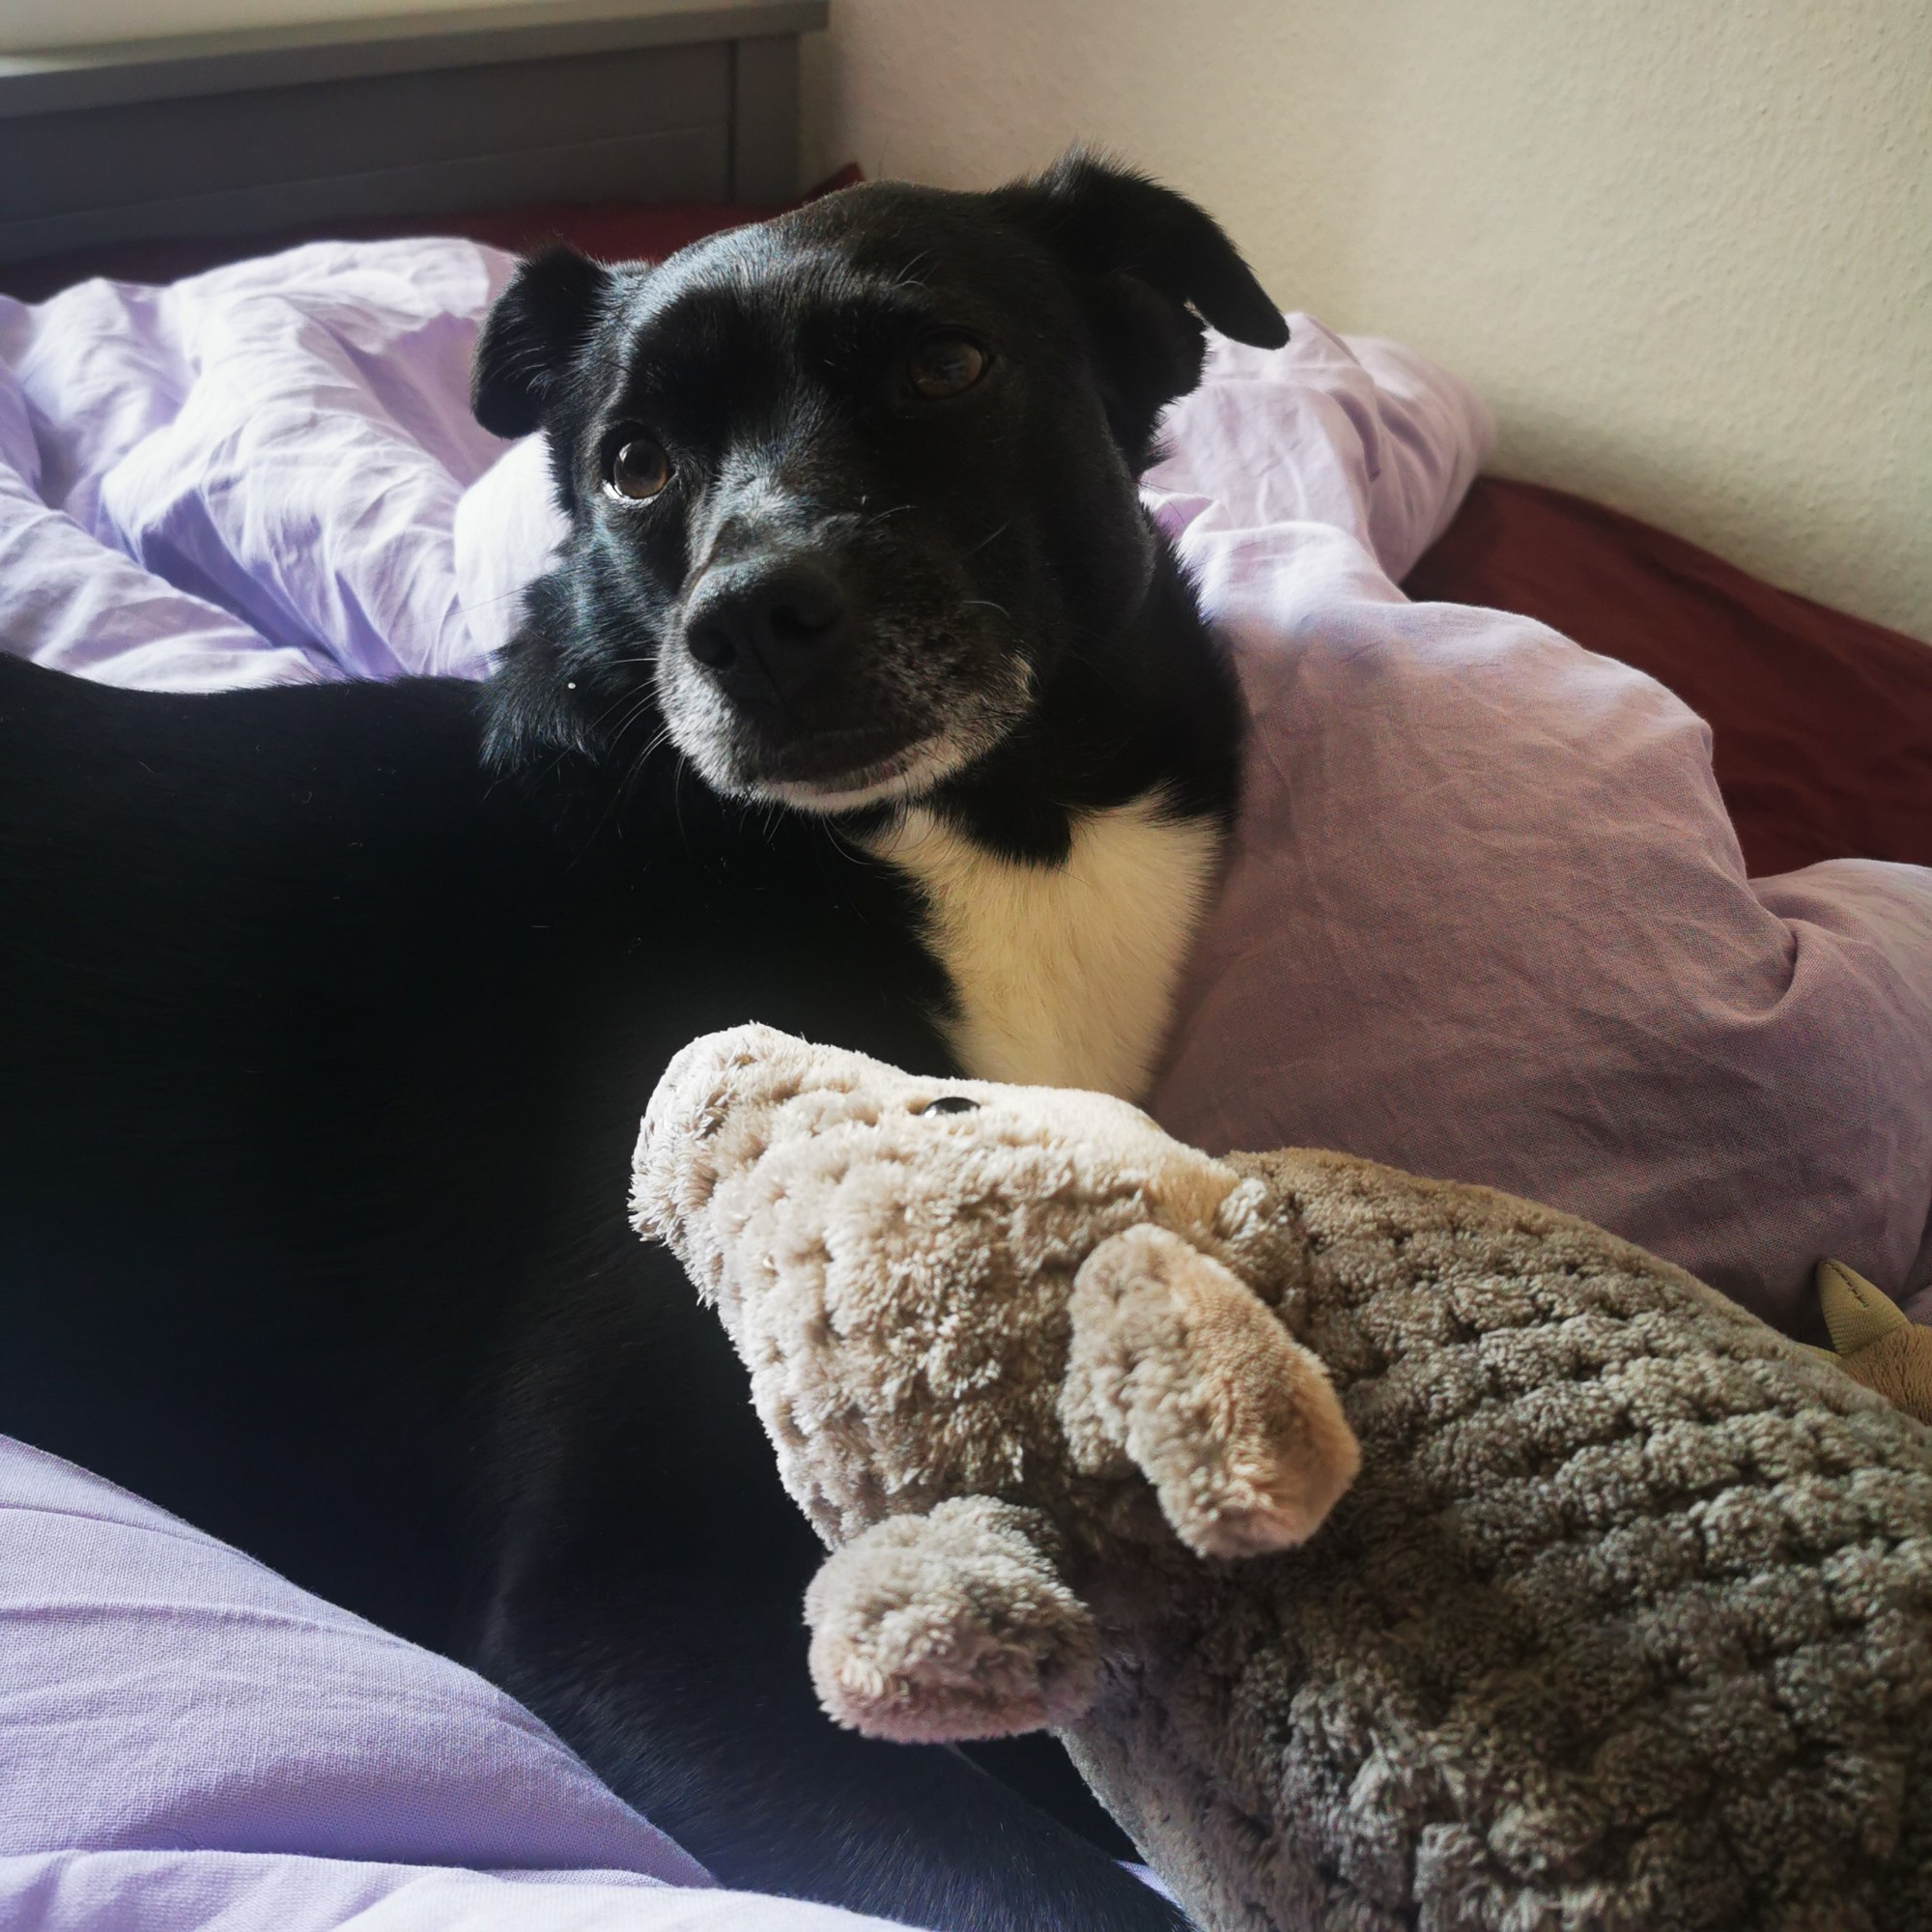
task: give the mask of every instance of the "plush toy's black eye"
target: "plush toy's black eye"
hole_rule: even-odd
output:
[[[670,467],[668,455],[656,440],[640,434],[628,437],[615,451],[605,487],[608,494],[624,500],[646,501],[661,494],[670,480]]]
[[[979,1110],[980,1103],[962,1095],[946,1095],[933,1100],[916,1111],[922,1114],[944,1115],[956,1115]]]

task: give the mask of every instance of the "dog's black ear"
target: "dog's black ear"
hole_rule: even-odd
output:
[[[1204,320],[1225,335],[1255,346],[1277,349],[1289,339],[1283,317],[1218,223],[1187,198],[1129,169],[1076,152],[1064,157],[1041,175],[995,191],[989,198],[999,213],[1050,250],[1061,261],[1087,316],[1100,364],[1104,399],[1116,437],[1138,472],[1151,457],[1153,426],[1165,405],[1198,385],[1205,356]]]
[[[505,439],[525,436],[543,424],[550,401],[600,318],[613,283],[611,271],[568,247],[557,244],[521,265],[486,318],[474,355],[471,381],[471,412],[484,429]]]

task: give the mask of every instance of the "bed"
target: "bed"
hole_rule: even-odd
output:
[[[331,1926],[366,1911],[398,1923],[846,1924],[838,1914],[662,1890],[703,1884],[687,1859],[603,1794],[534,1721],[461,1670],[376,1635],[131,1499],[15,1445],[0,1446],[0,1621],[14,1633],[0,1699],[39,1753],[0,1808],[0,1901],[31,1900],[59,1932],[121,1923]],[[615,7],[566,3],[515,14],[395,23],[344,43],[298,34],[0,67],[0,131],[14,200],[0,203],[0,292],[33,303],[89,275],[157,284],[321,239],[457,236],[514,252],[560,237],[608,259],[649,259],[784,203],[796,106],[796,34],[823,20],[822,4]],[[1457,611],[1520,613],[1504,644],[1562,667],[1630,742],[1667,743],[1705,842],[1693,853],[1718,911],[1791,969],[1744,1031],[1789,1026],[1801,968],[1828,939],[1887,987],[1905,980],[1864,931],[1831,926],[1848,903],[1757,889],[1820,862],[1880,862],[1858,893],[1932,863],[1932,649],[1770,587],[1662,532],[1562,493],[1443,469],[1431,486],[1453,516],[1409,508],[1395,538],[1374,527],[1390,492],[1426,470],[1428,387],[1398,354],[1301,330],[1310,382],[1291,396],[1235,361],[1205,399],[1255,434],[1271,408],[1367,423],[1363,541],[1417,607],[1441,607],[1448,637],[1475,635]],[[1305,1048],[1256,1033],[1284,1001],[1278,980],[1238,985],[1258,927],[1299,891],[1264,850],[1244,856],[1232,890],[1259,910],[1218,940],[1227,973],[1194,991],[1157,1109],[1211,1145],[1226,1112],[1229,1040],[1278,1087],[1311,1078]],[[1278,684],[1258,707],[1297,701],[1277,642],[1306,617],[1289,603],[1241,603],[1241,531],[1221,529],[1184,445],[1155,502],[1234,629]],[[50,213],[37,153],[120,155],[182,137],[185,151],[148,176],[97,167]],[[1774,1060],[1746,1066],[1741,1120],[1804,1099]],[[1362,612],[1400,630],[1403,600],[1348,554]],[[330,129],[346,113],[396,124],[380,166]],[[1931,1320],[1930,1245],[1896,1264],[1890,1286]],[[535,106],[512,148],[498,138],[506,89]],[[291,130],[270,180],[257,161],[267,126]],[[1368,647],[1321,660],[1324,674],[1359,680]],[[1375,730],[1394,685],[1355,688]],[[1252,1140],[1290,1140],[1295,1120],[1268,1115]],[[1765,1311],[1802,1330],[1804,1309],[1792,1298]],[[604,123],[576,115],[589,75],[592,87]],[[1615,1012],[1616,1053],[1644,1028]],[[506,1868],[545,1880],[503,1897]],[[1882,1021],[1874,1053],[1900,1063]],[[1489,754],[1508,754],[1507,718]],[[1334,684],[1317,708],[1340,715]]]
[[[522,4],[176,37],[0,59],[0,264],[143,242],[204,238],[543,199],[671,199],[777,203],[796,191],[799,34],[826,24],[826,0],[524,0]]]

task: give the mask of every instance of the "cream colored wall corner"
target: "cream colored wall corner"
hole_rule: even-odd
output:
[[[1686,535],[1775,582],[1932,640],[1932,0],[833,0],[832,31],[806,40],[807,177],[857,157],[868,172],[975,187],[1044,161],[1073,137],[1101,141],[1200,197],[1226,221],[1282,304],[1411,342],[1477,383],[1502,424],[1497,470],[1583,492]]]

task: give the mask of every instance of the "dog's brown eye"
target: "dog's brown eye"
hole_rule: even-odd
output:
[[[908,378],[915,391],[925,400],[943,400],[961,394],[980,381],[987,366],[988,356],[978,345],[960,336],[935,336],[926,338],[914,349],[908,362]]]
[[[653,439],[639,437],[628,440],[616,449],[606,488],[609,494],[627,500],[640,501],[652,499],[663,492],[670,479],[670,466],[666,452]]]
[[[980,1104],[963,1095],[946,1095],[935,1099],[914,1111],[926,1115],[956,1115],[979,1110]]]

